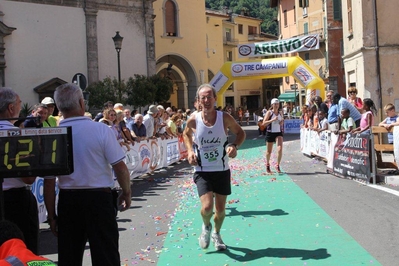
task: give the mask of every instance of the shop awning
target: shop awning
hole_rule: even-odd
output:
[[[295,102],[296,97],[298,96],[298,92],[288,92],[284,93],[278,96],[278,98],[280,101],[289,102]]]

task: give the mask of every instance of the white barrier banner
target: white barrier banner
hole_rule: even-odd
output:
[[[395,126],[393,130],[393,137],[394,153],[394,157],[396,162],[399,163],[399,127],[397,126]]]
[[[330,139],[330,135],[331,133],[327,131],[321,131],[319,135],[319,143],[318,154],[320,157],[327,158],[329,151]]]
[[[332,159],[333,154],[330,154],[331,148],[332,139],[334,139],[334,145],[336,142],[336,135],[331,133],[330,131],[323,131],[319,133],[315,131],[308,129],[304,128],[300,129],[301,137],[300,135],[301,141],[301,152],[309,156],[315,155],[327,159],[328,162],[330,158]]]

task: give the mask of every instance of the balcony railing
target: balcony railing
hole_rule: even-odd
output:
[[[223,43],[224,45],[228,45],[237,46],[239,42],[238,39],[234,39],[230,37],[225,36],[223,39]]]
[[[248,41],[261,41],[266,39],[265,37],[259,34],[249,34],[248,37]]]

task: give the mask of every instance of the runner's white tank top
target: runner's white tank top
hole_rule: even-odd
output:
[[[228,161],[228,157],[225,148],[228,144],[227,137],[224,127],[223,116],[223,112],[217,110],[217,116],[215,124],[213,126],[209,127],[205,125],[202,119],[202,112],[196,113],[196,127],[195,138],[194,142],[198,145],[198,156],[200,160],[200,165],[195,166],[194,168],[196,172],[203,172],[224,171],[229,169]]]

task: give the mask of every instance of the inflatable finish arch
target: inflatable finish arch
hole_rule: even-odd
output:
[[[293,76],[303,87],[307,89],[306,94],[307,103],[312,96],[318,95],[325,99],[325,85],[322,79],[299,57],[295,56],[296,57],[284,57],[268,59],[246,61],[226,62],[209,83],[217,90],[217,102],[218,106],[223,106],[223,94],[234,80],[262,79],[275,78],[289,76]]]

